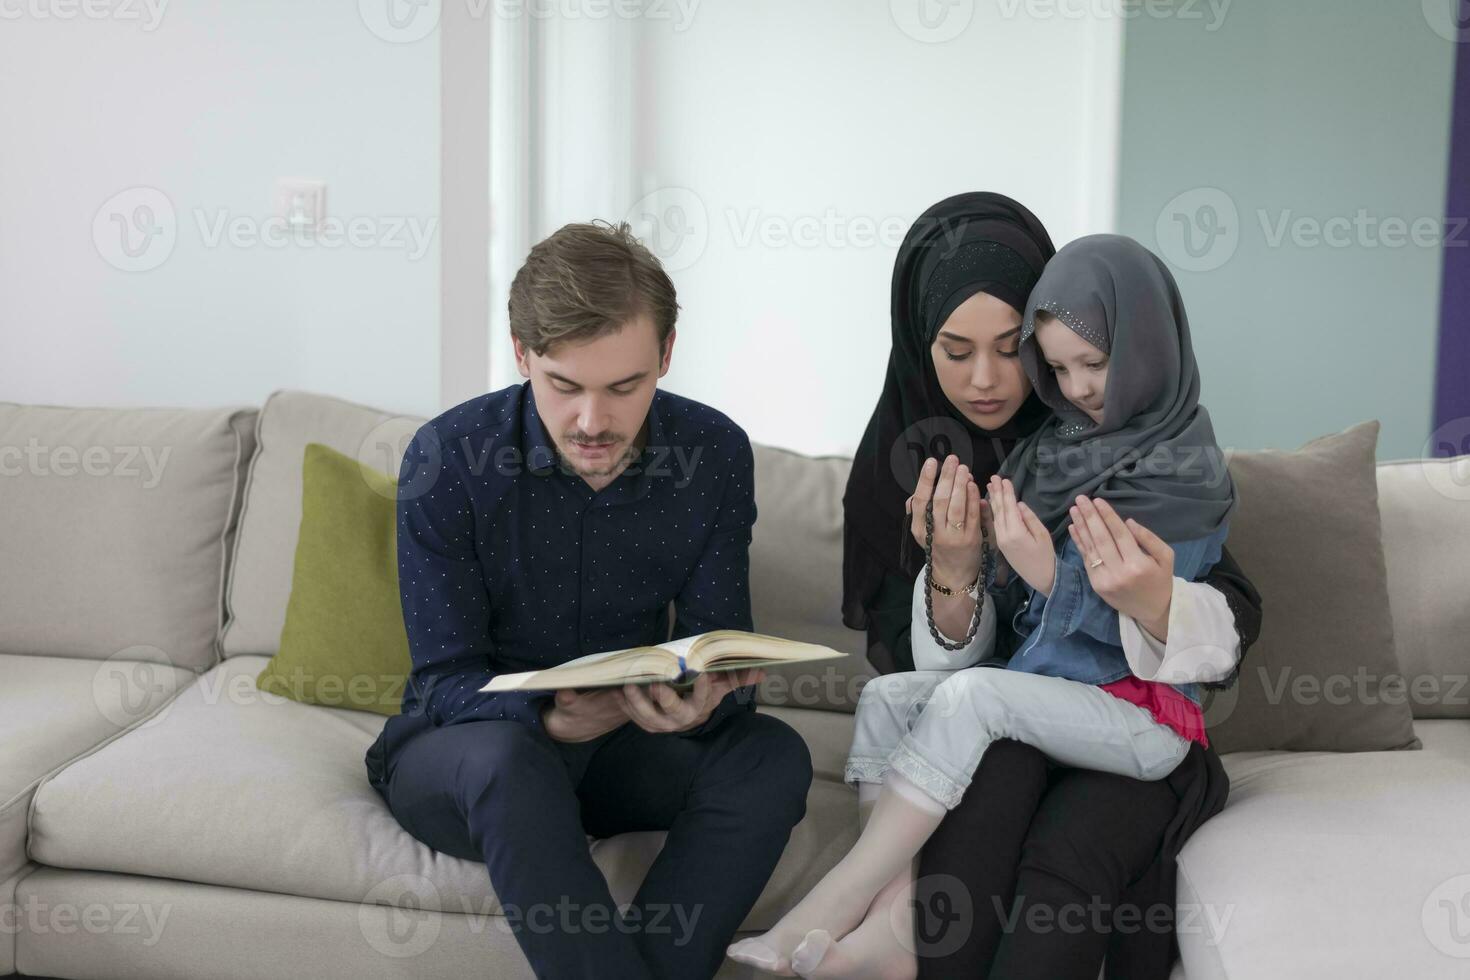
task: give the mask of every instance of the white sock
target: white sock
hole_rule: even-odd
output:
[[[797,947],[814,931],[824,931],[834,938],[842,938],[862,923],[875,897],[903,871],[912,877],[912,862],[942,820],[948,809],[892,770],[883,784],[872,787],[878,791],[865,826],[852,848],[793,909],[787,912],[775,926],[749,943],[765,950],[764,962],[748,946],[731,952],[732,958],[778,972],[782,962],[788,962]],[[868,796],[873,789],[859,791]]]
[[[874,897],[902,871],[906,870],[925,842],[942,821],[947,809],[894,770],[889,770],[861,834],[851,850],[828,874],[814,891],[822,890],[822,902],[862,899],[854,921],[828,931],[838,940],[859,923]],[[826,928],[825,924],[807,915],[799,937],[812,928]]]
[[[858,796],[858,824],[860,832],[865,828],[882,789],[882,783],[866,782],[859,782],[857,786]]]
[[[896,769],[888,769],[884,782],[896,793],[926,812],[941,816],[947,812],[947,807],[940,801],[934,798]]]

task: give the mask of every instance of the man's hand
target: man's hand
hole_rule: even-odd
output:
[[[706,721],[726,694],[737,688],[758,683],[766,677],[763,668],[753,668],[742,671],[726,671],[713,674],[703,673],[696,675],[692,691],[686,696],[682,696],[666,683],[654,683],[645,689],[638,685],[626,684],[620,689],[613,690],[627,716],[646,731],[657,733],[680,732],[698,727]]]
[[[629,719],[623,708],[619,689],[609,688],[581,694],[571,689],[557,690],[554,702],[542,708],[542,722],[547,734],[556,741],[569,742],[589,741],[624,724]]]
[[[997,546],[1006,559],[1009,567],[1037,592],[1050,596],[1055,580],[1056,552],[1048,529],[1026,504],[1018,501],[1012,481],[992,475],[989,485],[989,502],[992,513]]]

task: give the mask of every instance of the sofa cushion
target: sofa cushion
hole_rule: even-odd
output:
[[[756,631],[821,644],[849,654],[846,658],[814,664],[767,668],[767,679],[761,684],[761,703],[854,712],[863,685],[876,673],[866,658],[866,635],[846,627],[841,619],[843,495],[852,460],[844,457],[810,457],[780,449],[753,444],[757,514],[750,554],[753,621]]]
[[[7,976],[16,970],[16,940],[20,927],[23,922],[22,911],[16,904],[16,892],[19,881],[24,877],[36,869],[35,865],[28,864],[8,876],[0,874],[0,976]]]
[[[1218,752],[1269,750],[1363,751],[1418,747],[1396,655],[1383,552],[1374,459],[1380,423],[1372,420],[1310,442],[1297,451],[1233,452],[1228,461],[1240,504],[1231,524],[1228,546],[1264,598],[1264,619],[1259,638],[1242,663],[1238,683],[1226,690],[1207,693],[1204,712],[1211,742]]]
[[[1470,718],[1470,564],[1470,455],[1438,460],[1413,460],[1381,464],[1376,471],[1390,597],[1399,665],[1406,679],[1410,704],[1417,718]]]
[[[56,773],[38,788],[31,820],[31,857],[50,866],[147,875],[300,896],[359,902],[403,875],[426,882],[425,906],[443,910],[499,911],[484,865],[433,851],[405,832],[367,781],[363,757],[386,719],[367,712],[307,705],[258,690],[253,682],[267,658],[242,654],[227,660],[183,691],[152,720]],[[756,911],[770,921],[749,928],[766,928],[837,861],[856,836],[855,793],[840,783],[816,778],[804,819]],[[665,837],[659,832],[597,841],[591,851],[616,894],[631,897]],[[829,713],[831,718],[851,722],[851,716]]]
[[[279,980],[298,978],[323,980],[535,980],[506,919],[492,914],[427,912],[414,905],[425,886],[421,879],[393,880],[363,904],[291,896],[148,877],[39,867],[20,882],[15,895],[22,908],[39,910],[41,929],[23,919],[16,937],[17,958],[27,977],[102,978],[113,980]],[[71,928],[51,928],[45,916],[55,910],[87,910],[87,919],[73,915]]]
[[[0,403],[0,576],[5,612],[0,618],[0,653],[102,659],[132,647],[129,657],[204,671],[216,661],[223,587],[244,467],[253,449],[254,408],[76,408]]]
[[[153,724],[128,733],[54,775],[39,788],[31,819],[31,855],[52,866],[135,873],[338,900],[359,900],[381,880],[399,874],[428,874],[449,898],[484,895],[487,875],[481,867],[428,850],[404,833],[366,780],[363,755],[385,721],[381,715],[308,705],[258,690],[254,679],[267,663],[263,656],[231,657],[179,694]]]
[[[1182,914],[1178,935],[1185,974],[1190,978],[1279,976],[1297,978],[1460,976],[1464,973],[1470,949],[1463,922],[1470,881],[1470,720],[1419,721],[1422,752],[1254,752],[1227,754],[1222,760],[1233,784],[1226,807],[1197,831],[1179,854],[1179,902]]]
[[[301,702],[370,711],[389,716],[399,713],[411,662],[399,594],[395,514],[396,480],[318,443],[309,443],[305,450],[303,507],[287,613],[278,651],[256,680],[260,688]]]
[[[75,658],[4,655],[0,655],[0,770],[0,880],[6,879],[26,862],[27,811],[36,785],[47,773],[82,754],[132,724],[142,721],[195,676],[188,670],[120,657],[102,661]]]
[[[261,409],[256,432],[258,447],[249,469],[226,601],[228,619],[222,642],[223,656],[276,653],[286,615],[302,508],[302,470],[306,443],[318,442],[396,479],[404,450],[423,420],[312,393],[281,390],[271,394]]]

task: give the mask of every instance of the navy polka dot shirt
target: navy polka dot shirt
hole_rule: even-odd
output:
[[[387,758],[417,730],[469,721],[508,719],[541,729],[540,708],[552,699],[552,692],[479,692],[495,674],[545,668],[586,654],[643,645],[722,628],[752,630],[748,550],[755,518],[752,451],[746,433],[722,412],[660,389],[650,407],[643,455],[599,492],[562,465],[539,417],[530,382],[473,398],[420,427],[402,460],[397,511],[397,550],[402,606],[413,666],[399,716],[391,718],[369,757]],[[707,732],[734,711],[754,710],[754,688],[731,691],[704,724],[684,735]]]

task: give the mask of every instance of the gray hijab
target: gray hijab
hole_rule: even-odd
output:
[[[1199,404],[1200,381],[1182,301],[1174,279],[1162,261],[1133,239],[1116,235],[1094,235],[1078,239],[1061,249],[1047,264],[1030,295],[1021,328],[1020,360],[1041,401],[1054,410],[1056,416],[1017,444],[998,471],[1014,483],[1017,494],[1060,541],[1070,521],[1069,509],[1078,493],[1107,500],[1124,519],[1132,517],[1165,540],[1178,541],[1207,537],[1231,517],[1235,504],[1234,488],[1206,408]],[[1035,315],[1045,309],[1080,336],[1109,355],[1102,422],[1096,423],[1064,397],[1035,337]]]

